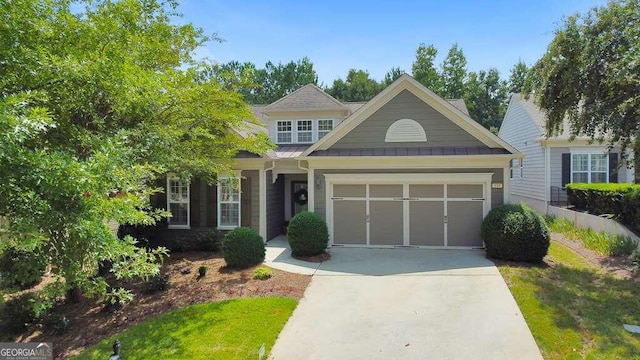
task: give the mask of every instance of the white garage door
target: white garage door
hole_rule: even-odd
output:
[[[422,175],[423,179],[416,179],[416,174],[407,174],[407,180],[415,179],[410,182],[392,183],[402,178],[395,174],[371,174],[367,183],[348,183],[360,178],[362,173],[345,179],[343,175],[327,175],[328,207],[328,218],[332,234],[332,245],[373,246],[468,247],[483,247],[480,237],[480,226],[485,214],[490,186],[490,173],[487,181],[480,182],[476,173],[473,178],[465,181],[462,173],[454,182],[433,184],[428,182],[443,179],[445,174]]]

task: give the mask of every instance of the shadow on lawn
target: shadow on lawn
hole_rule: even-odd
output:
[[[541,301],[541,306],[552,309],[555,324],[560,328],[569,328],[574,330],[583,337],[583,344],[588,343],[587,347],[599,354],[614,354],[623,358],[638,358],[638,352],[640,348],[640,336],[629,333],[621,327],[625,323],[640,323],[640,288],[631,281],[619,279],[590,270],[573,268],[558,264],[552,267],[539,268],[534,271],[528,271],[523,274],[522,279],[536,286],[536,295]]]

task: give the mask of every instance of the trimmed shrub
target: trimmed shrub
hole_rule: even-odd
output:
[[[311,212],[301,212],[294,216],[289,223],[287,236],[293,255],[298,256],[312,256],[320,254],[324,252],[328,245],[329,239],[328,231],[326,222],[316,214]]]
[[[36,249],[31,251],[22,249],[18,249],[10,246],[4,249],[0,257],[0,287],[12,287],[16,286],[25,289],[39,283],[46,269],[47,263],[46,258],[37,253],[42,250]]]
[[[261,236],[253,229],[245,227],[240,227],[234,229],[226,234],[222,242],[223,256],[228,267],[242,269],[264,262],[266,250],[264,241]]]
[[[271,278],[273,275],[273,271],[269,268],[265,266],[258,267],[260,268],[255,269],[253,275],[253,279],[258,280],[265,280]]]
[[[161,274],[158,274],[151,277],[146,283],[144,289],[144,293],[151,294],[157,292],[166,290],[169,284],[169,276]]]
[[[488,256],[498,259],[513,261],[540,263],[547,254],[550,243],[550,235],[548,227],[543,218],[525,204],[510,204],[495,208],[488,213],[481,226],[481,236],[486,246]]]

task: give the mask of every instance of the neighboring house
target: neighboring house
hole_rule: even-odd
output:
[[[526,99],[520,94],[513,93],[498,135],[525,156],[520,165],[516,160],[512,165],[510,188],[510,201],[515,203],[524,201],[541,213],[547,213],[547,205],[566,202],[566,183],[586,183],[607,182],[618,183],[633,182],[634,177],[633,170],[619,165],[620,151],[617,147],[609,151],[607,144],[593,143],[586,137],[571,138],[568,125],[564,126],[560,134],[547,138],[545,125],[546,119],[544,112],[530,99]]]
[[[240,226],[251,226],[267,240],[283,234],[283,224],[298,212],[306,210],[315,212],[327,221],[332,245],[365,246],[481,247],[480,224],[490,208],[508,201],[508,179],[511,160],[521,158],[518,151],[470,118],[462,100],[445,101],[408,75],[404,75],[367,103],[341,103],[314,85],[307,85],[269,105],[253,107],[254,113],[266,131],[278,148],[262,156],[241,151],[235,162],[236,175],[242,178],[239,191],[232,178],[220,178],[218,186],[213,187],[197,180],[188,185],[170,177],[167,181],[167,197],[158,199],[164,201],[173,214],[163,235],[171,236],[205,227],[227,230]]]

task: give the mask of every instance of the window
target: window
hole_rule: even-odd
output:
[[[511,160],[510,173],[510,178],[513,179],[522,178],[523,169],[521,165],[520,164],[520,160],[518,159],[513,159]]]
[[[168,220],[169,228],[189,228],[190,223],[189,184],[182,181],[178,178],[170,174],[167,178],[167,207],[171,214]]]
[[[223,229],[231,229],[240,226],[240,182],[239,178],[220,178],[219,180],[217,189],[218,193],[218,228]]]
[[[591,153],[585,153],[581,154],[571,153],[571,183],[607,183],[609,178],[608,169],[609,167],[607,154]]]
[[[292,121],[288,120],[286,121],[278,121],[277,124],[277,143],[291,143],[292,141]]]
[[[326,135],[331,131],[333,130],[333,120],[329,119],[325,119],[323,120],[318,120],[318,140],[322,138]]]
[[[297,143],[309,143],[313,142],[313,120],[297,120]]]

